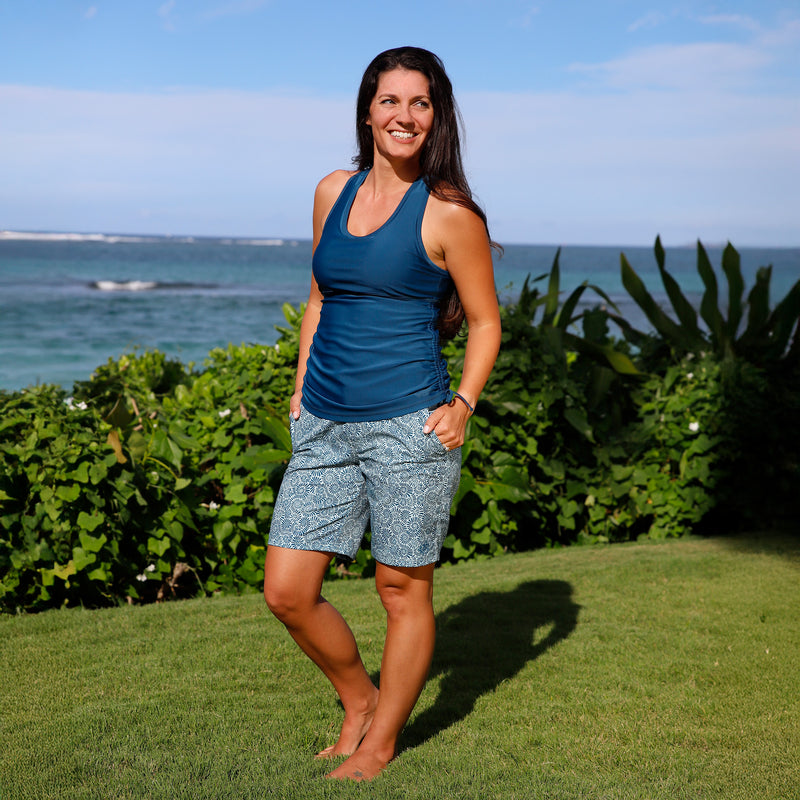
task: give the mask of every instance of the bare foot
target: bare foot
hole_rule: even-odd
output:
[[[346,714],[338,740],[335,744],[325,748],[315,755],[315,759],[330,759],[342,756],[349,756],[354,753],[368,731],[373,719],[378,699],[379,693],[377,688],[366,712]]]
[[[386,759],[374,753],[369,753],[358,750],[338,767],[326,775],[326,778],[334,780],[350,780],[358,782],[369,781],[375,778],[385,769],[395,756]]]

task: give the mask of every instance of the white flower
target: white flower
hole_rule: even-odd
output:
[[[228,408],[218,412],[219,417],[224,418],[230,415],[232,411]]]
[[[144,574],[138,574],[136,577],[137,580],[141,582],[145,582],[147,580],[147,576]]]
[[[698,431],[700,427],[699,422],[695,421],[693,421],[689,423],[689,430],[694,433]]]
[[[85,410],[89,408],[86,402],[82,401],[76,404],[73,397],[67,397],[64,402],[70,410],[80,409],[81,410]]]
[[[149,564],[145,569],[146,572],[154,572],[156,568],[157,567],[153,564]]]
[[[692,372],[688,372],[686,376],[688,380],[692,380],[694,378],[694,374]]]
[[[209,510],[216,510],[220,507],[218,503],[211,501],[208,505]]]

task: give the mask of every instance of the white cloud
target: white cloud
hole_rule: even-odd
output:
[[[574,242],[579,235],[584,243],[650,243],[657,232],[670,233],[672,241],[703,240],[797,244],[796,208],[800,207],[800,105],[795,98],[743,96],[713,92],[665,92],[646,89],[626,92],[610,91],[592,97],[581,93],[465,95],[461,100],[467,131],[467,152],[470,177],[490,215],[495,236],[506,241]]]
[[[765,48],[777,48],[781,50],[786,50],[792,53],[796,59],[797,53],[797,46],[800,41],[800,19],[786,19],[780,27],[774,29],[762,30],[757,38],[758,45]]]
[[[770,63],[772,59],[768,52],[755,46],[726,43],[693,43],[676,45],[658,45],[633,51],[623,57],[596,64],[576,63],[569,66],[568,71],[598,80],[603,84],[618,89],[631,89],[639,87],[692,90],[700,87],[720,89],[738,87],[753,80],[756,71]]]
[[[636,20],[628,26],[627,33],[633,33],[641,29],[653,29],[663,24],[668,18],[663,12],[653,11]]]
[[[163,94],[121,94],[0,86],[0,105],[9,112],[0,118],[0,218],[4,227],[64,229],[58,215],[84,213],[87,219],[77,228],[97,227],[124,232],[148,208],[151,232],[242,234],[272,233],[298,236],[307,228],[314,185],[327,171],[348,165],[352,153],[351,102],[301,96],[290,97],[253,92],[186,91]],[[116,223],[92,222],[92,216],[108,220],[115,214]],[[22,213],[40,215],[24,223]],[[49,222],[39,221],[49,207]],[[325,119],[323,135],[318,122]]]
[[[737,14],[718,14],[698,17],[698,21],[706,25],[715,25],[713,26],[725,25],[734,27],[753,32],[759,32],[761,29],[761,24],[750,16]]]
[[[544,93],[462,93],[459,98],[467,130],[465,153],[471,183],[489,213],[493,234],[500,241],[649,244],[659,231],[670,242],[733,240],[735,244],[797,245],[796,209],[800,206],[800,105],[795,94],[768,96],[701,81],[692,87],[676,85],[669,91],[640,84],[605,87],[591,94],[582,90]],[[0,175],[0,225],[9,228],[191,234],[308,237],[312,189],[323,174],[348,165],[353,151],[352,99],[237,91],[185,91],[121,94],[0,86]]]

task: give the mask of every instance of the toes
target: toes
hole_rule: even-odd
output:
[[[371,780],[380,775],[393,759],[386,760],[371,754],[359,753],[350,758],[334,770],[326,775],[328,779],[344,781],[350,780],[358,782]]]

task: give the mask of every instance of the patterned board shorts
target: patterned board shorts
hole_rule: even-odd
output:
[[[316,417],[303,407],[298,421],[290,417],[293,452],[276,501],[269,537],[269,545],[293,549],[327,552],[354,559],[368,524],[371,532],[371,548],[374,559],[387,566],[416,567],[437,562],[447,532],[450,507],[460,480],[461,449],[446,450],[434,432],[424,435],[422,427],[433,409],[425,409],[385,420],[361,422],[336,422]]]

